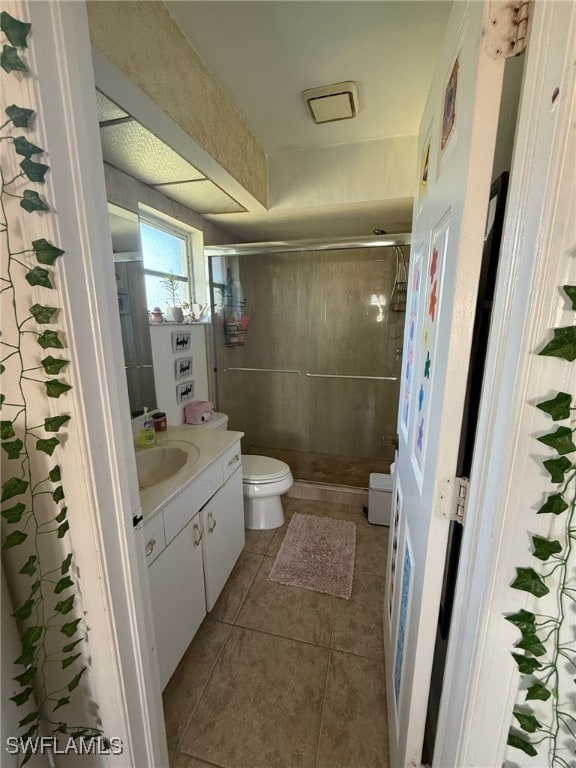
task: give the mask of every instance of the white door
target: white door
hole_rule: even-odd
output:
[[[419,181],[415,197],[398,427],[399,441],[387,589],[384,613],[391,767],[420,766],[429,687],[456,468],[470,350],[504,64],[504,59],[491,57],[483,48],[488,2],[456,2],[449,21],[445,41],[422,120],[418,157]]]

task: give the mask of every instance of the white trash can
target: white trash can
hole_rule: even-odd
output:
[[[368,522],[372,524],[383,525],[389,526],[391,517],[393,482],[393,476],[389,474],[371,473],[369,483]]]

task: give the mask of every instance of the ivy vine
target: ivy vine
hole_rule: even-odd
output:
[[[542,463],[555,487],[536,512],[541,515],[552,515],[562,521],[562,534],[554,539],[532,535],[532,555],[542,564],[536,567],[518,567],[512,588],[527,592],[539,599],[548,595],[555,600],[554,616],[524,610],[505,616],[522,634],[512,654],[521,674],[526,704],[517,705],[513,712],[514,724],[509,733],[508,744],[533,757],[539,753],[537,747],[544,744],[548,751],[548,764],[553,768],[573,768],[575,762],[564,757],[568,749],[574,757],[576,753],[576,718],[573,705],[574,697],[573,681],[576,674],[576,647],[574,642],[576,590],[575,548],[576,534],[576,468],[573,417],[573,395],[559,391],[554,397],[538,403],[537,407],[550,417],[556,429],[535,439],[554,451],[554,455]],[[557,357],[569,362],[576,360],[576,326],[553,328],[553,337],[538,354]],[[542,724],[530,706],[530,702],[547,702],[548,722]],[[564,285],[563,289],[576,311],[576,286]]]
[[[21,653],[14,663],[24,669],[15,679],[21,688],[11,700],[19,707],[25,705],[27,713],[19,721],[21,743],[28,741],[28,748],[22,749],[22,766],[31,758],[36,736],[65,734],[74,739],[102,737],[101,728],[70,724],[61,719],[60,709],[68,705],[86,670],[82,645],[86,640],[86,624],[78,615],[77,577],[67,537],[69,518],[61,467],[52,457],[62,450],[63,431],[70,419],[69,414],[47,415],[36,424],[31,417],[31,404],[42,390],[48,398],[58,399],[71,388],[64,376],[70,361],[59,352],[66,347],[57,323],[60,307],[37,303],[29,306],[21,299],[33,287],[55,292],[55,264],[65,251],[43,238],[32,241],[25,250],[14,250],[13,240],[22,236],[16,216],[8,214],[17,199],[25,214],[37,215],[50,211],[50,206],[35,188],[24,188],[29,184],[43,184],[50,167],[36,158],[46,152],[27,137],[35,118],[35,110],[13,104],[3,110],[7,119],[0,125],[0,141],[4,150],[0,167],[0,231],[3,241],[3,260],[0,289],[4,310],[4,325],[0,342],[0,372],[16,383],[8,397],[0,393],[0,438],[4,480],[1,487],[2,553],[14,594],[26,594],[12,615],[20,623]],[[23,58],[31,25],[4,12],[0,13],[0,29],[7,41],[0,52],[0,65],[6,74],[30,72]],[[18,162],[20,172],[9,172]]]

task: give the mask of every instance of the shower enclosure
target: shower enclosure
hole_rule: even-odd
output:
[[[207,247],[214,314],[213,347],[217,409],[229,415],[229,428],[244,431],[243,452],[272,456],[287,461],[296,480],[368,488],[369,472],[387,472],[394,454],[405,307],[405,289],[409,236],[394,236],[394,244],[382,246],[383,237],[326,244],[322,242]]]

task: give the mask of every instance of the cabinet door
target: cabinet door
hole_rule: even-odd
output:
[[[206,613],[201,542],[202,534],[199,515],[192,519],[148,568],[157,654],[162,688],[165,687],[200,625]]]
[[[238,468],[222,487],[206,505],[200,513],[204,532],[202,542],[204,557],[204,570],[207,610],[211,611],[244,546],[245,539],[241,468]]]

